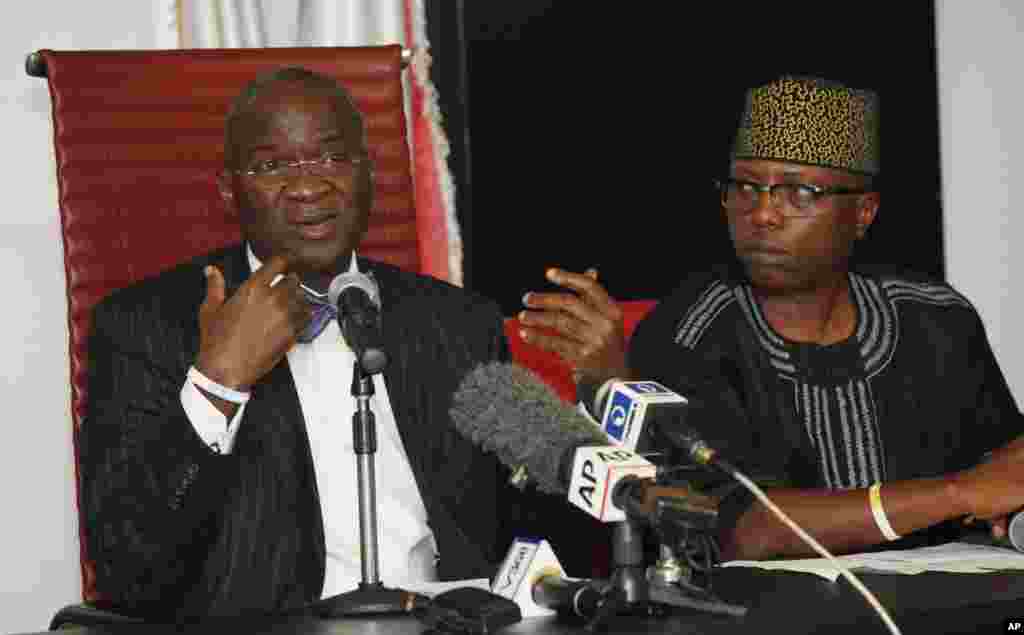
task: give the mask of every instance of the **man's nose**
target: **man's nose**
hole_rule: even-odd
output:
[[[314,200],[327,194],[334,186],[322,177],[312,174],[305,170],[299,174],[292,178],[285,188],[285,195],[291,198],[303,200]]]
[[[749,213],[752,224],[763,226],[772,226],[781,225],[784,220],[780,205],[777,202],[773,192],[769,191],[759,191],[755,200],[754,205]]]

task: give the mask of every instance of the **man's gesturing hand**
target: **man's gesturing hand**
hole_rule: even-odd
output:
[[[523,326],[522,337],[527,342],[560,355],[573,369],[574,379],[601,382],[612,377],[629,378],[629,372],[626,366],[624,324],[621,309],[597,281],[597,270],[589,269],[584,275],[557,269],[550,269],[545,273],[549,281],[574,292],[543,293],[530,291],[523,299],[528,310],[521,312],[519,317]]]
[[[973,518],[990,521],[994,538],[1005,538],[1008,516],[1024,507],[1024,436],[1020,436],[1005,445],[992,451],[985,460],[971,468],[953,475],[952,481],[956,486],[956,493],[961,501],[960,506]]]
[[[199,310],[200,336],[200,350],[195,365],[200,372],[224,386],[245,391],[274,367],[293,345],[296,337],[311,320],[312,310],[305,298],[295,274],[286,274],[289,264],[283,256],[273,256],[240,287],[230,298],[226,298],[225,282],[222,273],[212,265],[205,270],[207,285],[206,297]],[[276,285],[270,285],[279,274],[284,276]]]

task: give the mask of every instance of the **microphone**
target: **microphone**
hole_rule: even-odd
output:
[[[485,450],[495,452],[499,461],[514,471],[513,483],[521,487],[528,477],[541,491],[551,494],[569,494],[569,501],[598,520],[609,522],[625,520],[625,512],[611,501],[611,494],[620,479],[628,475],[644,478],[655,478],[656,466],[627,449],[611,445],[606,435],[582,414],[565,402],[530,371],[510,363],[492,362],[477,367],[464,377],[454,395],[450,414],[457,430],[465,437]]]
[[[593,384],[580,386],[580,394],[585,406],[611,440],[632,451],[649,451],[655,443],[657,425],[653,422],[676,420],[684,418],[688,400],[653,381],[626,381],[613,377],[596,389]]]
[[[689,400],[654,381],[626,381],[613,377],[595,391],[589,386],[583,398],[590,397],[590,402],[583,403],[600,419],[602,431],[629,450],[644,450],[650,448],[658,436],[662,436],[675,446],[687,453],[694,462],[700,465],[715,465],[728,471],[730,466],[717,458],[717,452],[706,444],[693,429],[685,423],[689,405]]]
[[[602,592],[589,581],[566,578],[563,568],[546,540],[524,537],[514,539],[505,559],[491,585],[491,592],[516,602],[524,618],[550,615],[560,612],[587,619],[593,616],[603,601]]]
[[[347,272],[339,275],[332,280],[328,290],[328,301],[337,307],[339,325],[346,341],[353,351],[360,366],[365,374],[370,375],[381,372],[387,366],[388,358],[382,343],[379,288],[372,276],[359,272]]]
[[[626,510],[627,516],[644,520],[658,531],[660,535],[674,537],[674,542],[682,542],[687,538],[689,531],[709,532],[716,527],[719,513],[718,504],[714,499],[689,488],[672,488],[668,493],[657,486],[628,475],[619,481],[613,489],[611,494],[614,504]]]
[[[627,504],[629,499],[615,495],[624,479],[656,479],[656,466],[639,455],[621,448],[604,446],[600,447],[582,447],[576,450],[569,485],[569,501],[601,522],[618,522],[626,520],[627,516],[635,516],[633,507]],[[638,512],[639,517],[646,517],[642,512]]]
[[[1011,546],[1019,552],[1024,553],[1024,511],[1018,511],[1011,516],[1007,529],[1007,539]]]

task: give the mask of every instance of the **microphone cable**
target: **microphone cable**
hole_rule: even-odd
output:
[[[793,531],[809,546],[823,557],[827,559],[854,588],[863,595],[867,602],[878,614],[890,632],[896,635],[903,635],[890,615],[877,598],[847,567],[841,563],[826,549],[790,518],[765,494],[761,488],[732,465],[722,460],[715,458],[712,462],[735,479],[746,488],[785,525]]]

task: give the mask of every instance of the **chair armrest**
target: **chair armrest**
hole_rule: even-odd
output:
[[[84,627],[117,624],[135,624],[144,623],[141,618],[128,616],[103,609],[87,603],[80,603],[66,606],[59,610],[50,623],[48,630],[52,631],[77,627]]]

